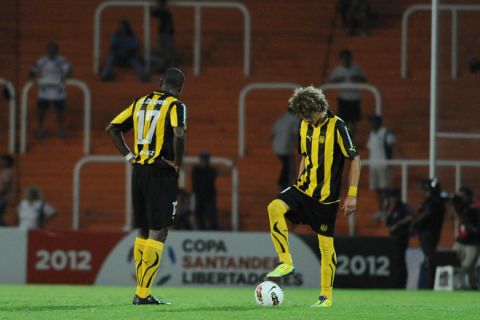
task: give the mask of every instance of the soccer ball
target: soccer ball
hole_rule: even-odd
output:
[[[282,304],[284,296],[283,292],[279,285],[273,282],[269,281],[265,281],[259,284],[258,284],[255,290],[255,300],[257,304],[266,307],[278,306]]]

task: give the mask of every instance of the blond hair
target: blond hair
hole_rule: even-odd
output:
[[[288,107],[290,111],[297,115],[305,117],[310,117],[313,113],[318,112],[327,112],[329,107],[325,96],[322,90],[311,85],[310,86],[297,88],[289,99],[288,102],[289,106]]]

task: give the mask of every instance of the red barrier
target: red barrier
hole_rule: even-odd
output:
[[[51,283],[74,284],[94,284],[97,275],[101,266],[108,255],[119,241],[122,238],[128,234],[119,232],[59,231],[29,231],[28,252],[27,283]]]

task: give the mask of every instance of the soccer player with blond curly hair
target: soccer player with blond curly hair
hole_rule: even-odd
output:
[[[350,159],[349,182],[348,194],[342,207],[345,217],[356,212],[357,192],[361,168],[361,161],[346,124],[343,120],[333,114],[328,108],[328,103],[322,91],[312,86],[297,88],[289,100],[289,109],[295,114],[302,119],[299,129],[298,151],[302,157],[299,170],[298,178],[294,184],[281,192],[268,206],[268,211],[272,241],[279,257],[280,263],[273,271],[267,274],[267,278],[274,280],[292,274],[295,270],[288,243],[288,230],[285,217],[295,224],[307,224],[318,236],[321,259],[320,271],[321,287],[319,299],[312,307],[332,307],[332,293],[336,264],[336,256],[333,239],[337,213],[340,202],[340,193],[343,167],[345,158]]]

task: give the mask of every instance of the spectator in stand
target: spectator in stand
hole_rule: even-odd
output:
[[[210,164],[210,156],[207,152],[203,152],[199,155],[200,161],[199,165],[195,165],[192,169],[192,187],[195,198],[195,212],[197,228],[200,230],[217,230],[219,229],[217,217],[217,195],[215,183],[220,172]]]
[[[126,19],[119,22],[117,30],[112,36],[110,44],[110,52],[106,63],[101,72],[101,81],[109,81],[113,79],[113,69],[115,66],[122,67],[133,67],[137,72],[139,77],[142,82],[149,82],[149,76],[146,71],[142,62],[142,60],[139,54],[139,44],[137,38],[134,33],[129,22]]]
[[[337,0],[337,4],[336,7],[341,17],[343,27],[347,28],[349,36],[353,36],[358,35],[363,36],[367,36],[368,32],[369,22],[372,17],[370,4],[368,0]]]
[[[350,24],[350,19],[349,17],[351,8],[351,4],[352,0],[337,0],[336,7],[337,10],[340,15],[342,22],[343,27],[348,28],[349,28]]]
[[[283,190],[293,183],[296,177],[295,174],[295,150],[298,139],[298,130],[300,122],[299,118],[289,111],[287,111],[281,117],[277,119],[272,129],[271,138],[272,139],[273,153],[281,160],[281,169],[277,184],[281,190]]]
[[[195,230],[195,218],[191,209],[191,195],[185,189],[180,189],[179,191],[176,209],[175,225],[175,229],[180,230]]]
[[[411,227],[418,235],[421,249],[424,256],[424,260],[422,264],[419,280],[419,287],[432,289],[433,287],[436,267],[435,258],[438,244],[440,240],[441,232],[443,226],[445,211],[445,202],[441,194],[441,187],[439,182],[436,178],[423,180],[422,188],[426,194],[426,198],[421,205],[418,211],[418,215],[412,221]]]
[[[449,211],[453,214],[458,224],[458,235],[452,248],[457,252],[462,267],[468,276],[470,289],[478,289],[479,285],[475,270],[476,263],[480,252],[480,213],[478,209],[473,206],[473,191],[468,187],[461,187],[452,199],[451,203],[448,204]]]
[[[356,127],[357,122],[361,120],[361,108],[360,93],[358,90],[348,89],[343,89],[338,91],[338,116],[346,122],[351,132],[353,139],[355,139]],[[351,50],[345,49],[340,52],[339,56],[341,63],[335,67],[331,74],[330,79],[330,83],[354,83],[365,82],[368,80],[360,67],[352,62],[353,58]]]
[[[14,160],[12,156],[8,155],[2,155],[0,158],[0,227],[6,226],[4,219],[4,217],[9,199],[10,199],[13,187],[13,170]]]
[[[375,191],[377,200],[378,212],[374,214],[374,219],[379,220],[383,220],[385,217],[383,210],[386,192],[391,186],[391,167],[384,162],[393,158],[393,153],[394,149],[397,149],[401,157],[404,157],[403,151],[397,143],[396,139],[392,132],[390,131],[382,125],[382,117],[378,115],[373,115],[369,117],[371,128],[367,144],[367,147],[369,152],[370,170],[370,189]]]
[[[40,190],[36,187],[28,187],[25,192],[24,199],[20,203],[17,210],[18,214],[19,224],[19,228],[23,230],[37,229],[41,229],[45,227],[46,222],[56,215],[57,212],[55,208],[46,202],[43,198]]]
[[[168,68],[174,66],[176,58],[175,55],[175,46],[174,35],[175,31],[174,27],[173,16],[167,5],[167,0],[158,0],[156,7],[152,9],[151,14],[154,17],[158,19],[158,53],[152,56],[154,64],[157,70],[162,73]]]
[[[51,103],[56,109],[56,119],[58,130],[56,135],[60,138],[65,138],[64,119],[66,107],[66,99],[65,80],[72,76],[72,69],[71,65],[65,57],[59,55],[59,48],[56,42],[48,42],[46,50],[47,55],[40,57],[30,71],[30,78],[33,80],[40,79],[38,98],[37,104],[38,126],[35,136],[39,139],[45,138],[46,132],[44,127],[45,113]]]
[[[368,0],[352,0],[351,5],[349,19],[350,17],[349,29],[349,35],[353,36],[358,35],[363,36],[367,36],[368,34],[369,21],[371,17],[371,9],[370,4]]]
[[[389,229],[390,237],[394,240],[396,245],[395,249],[396,255],[398,258],[397,263],[399,266],[399,273],[397,283],[397,288],[405,288],[407,279],[406,251],[409,245],[410,231],[410,224],[413,218],[412,209],[405,203],[401,201],[401,194],[399,189],[389,189],[386,195],[385,207],[386,215],[386,225]]]

